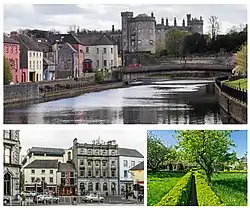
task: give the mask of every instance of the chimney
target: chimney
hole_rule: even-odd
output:
[[[164,25],[164,18],[161,19],[161,24]]]
[[[176,16],[175,18],[174,16],[174,26],[177,26]]]
[[[112,25],[112,32],[114,32],[114,25]]]
[[[18,36],[18,32],[16,31],[12,31],[10,35],[11,37],[12,38]]]
[[[200,16],[200,21],[202,21],[202,16]]]
[[[168,26],[168,18],[166,18],[166,26]]]
[[[183,21],[182,26],[185,27],[185,19],[183,19]]]
[[[153,18],[154,17],[154,13],[152,11],[151,13],[151,17]]]

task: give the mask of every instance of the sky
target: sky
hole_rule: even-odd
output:
[[[240,158],[247,152],[247,131],[243,130],[239,130],[237,131],[233,131],[231,134],[231,138],[234,142],[236,144],[236,148],[233,148],[233,152],[234,150],[237,154],[237,157]],[[150,132],[156,135],[160,138],[161,138],[163,143],[166,145],[176,145],[177,143],[177,142],[174,136],[176,135],[174,131],[172,130],[151,130],[147,132]]]
[[[79,125],[78,128],[73,128],[72,130],[72,126],[68,125],[66,130],[59,129],[53,128],[48,129],[44,127],[43,128],[30,126],[26,128],[20,129],[20,140],[22,149],[21,150],[21,156],[26,154],[27,150],[32,147],[44,147],[59,148],[63,148],[67,149],[73,146],[73,139],[77,138],[79,143],[92,143],[92,141],[98,139],[98,137],[105,142],[109,140],[115,140],[119,147],[134,149],[136,149],[142,154],[144,154],[144,142],[146,142],[146,131],[138,129],[136,130],[132,128],[116,129],[116,125],[108,128],[103,128],[106,126],[95,126],[91,128],[83,128],[79,129]],[[71,128],[70,130],[67,129]]]
[[[198,18],[202,15],[204,22],[204,32],[207,32],[208,26],[208,20],[210,16],[216,16],[219,18],[221,25],[221,32],[226,33],[233,25],[247,24],[247,5],[241,4],[215,4],[174,4],[176,5],[167,4],[163,5],[159,4],[153,4],[149,5],[145,4],[141,5],[131,4],[133,5],[117,4],[93,4],[95,5],[86,4],[21,4],[17,6],[12,4],[6,4],[4,7],[4,32],[10,33],[8,32],[23,28],[49,30],[53,28],[60,31],[62,33],[66,33],[70,25],[78,25],[81,29],[98,30],[111,30],[113,24],[117,30],[121,28],[121,12],[126,11],[130,11],[134,12],[134,16],[143,13],[150,15],[153,11],[158,24],[161,20],[161,18],[169,18],[169,24],[173,25],[174,16],[175,18],[176,16],[178,25],[181,25],[184,17],[186,21],[186,14],[189,13]]]

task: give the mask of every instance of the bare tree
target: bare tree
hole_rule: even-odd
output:
[[[57,30],[53,28],[49,30],[49,33],[52,34],[60,34],[60,31]]]
[[[210,31],[210,33],[213,40],[215,40],[217,36],[220,31],[221,25],[217,16],[211,16],[209,17],[209,21],[210,27],[209,25]]]

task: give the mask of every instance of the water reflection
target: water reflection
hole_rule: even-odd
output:
[[[45,123],[52,124],[126,124],[218,124],[222,123],[220,115],[220,111],[216,99],[214,85],[208,81],[204,81],[202,85],[200,79],[196,84],[193,80],[180,83],[175,80],[175,84],[171,83],[162,82],[156,85],[138,86],[127,88],[114,89],[100,92],[86,94],[76,97],[63,99],[35,104],[24,105],[17,107],[9,108],[5,108],[4,113],[4,123],[24,124],[28,123],[33,124],[41,124]]]

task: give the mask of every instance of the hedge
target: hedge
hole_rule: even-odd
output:
[[[183,206],[188,205],[190,194],[191,184],[192,172],[189,172],[181,178],[177,183],[169,192],[169,193],[164,196],[159,203],[156,204],[156,206]]]
[[[247,173],[247,170],[233,170],[225,171],[227,170],[223,171],[219,171],[219,173]]]
[[[208,184],[203,175],[197,171],[194,172],[195,178],[196,190],[198,205],[201,206],[221,206],[221,203],[219,198],[214,192]]]

